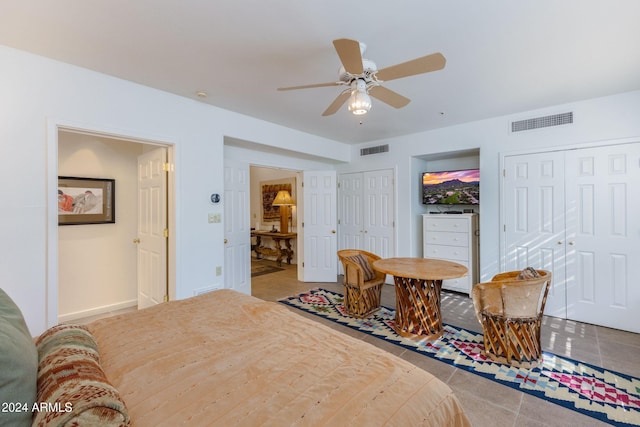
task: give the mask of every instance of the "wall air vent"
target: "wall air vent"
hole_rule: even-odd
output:
[[[569,124],[573,123],[573,112],[564,113],[558,114],[535,118],[525,120],[515,121],[511,123],[511,132],[517,132],[548,127]]]
[[[360,155],[363,156],[387,152],[389,151],[389,147],[388,143],[383,145],[371,147],[363,148],[360,151]]]

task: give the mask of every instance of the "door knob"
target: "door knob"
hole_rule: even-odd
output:
[[[134,240],[133,238],[133,243],[138,244],[140,243],[140,239],[139,238],[135,238]]]
[[[336,230],[332,230],[331,232],[332,234],[336,234]]]
[[[225,238],[224,241],[225,245],[226,244],[228,243],[228,239]]]

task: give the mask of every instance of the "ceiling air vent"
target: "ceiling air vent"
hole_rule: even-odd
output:
[[[363,148],[360,151],[360,155],[363,156],[387,152],[389,151],[389,147],[388,143],[383,145],[371,147]]]
[[[517,132],[541,128],[569,124],[573,123],[573,112],[564,113],[558,114],[535,118],[525,120],[515,121],[511,123],[511,132]]]

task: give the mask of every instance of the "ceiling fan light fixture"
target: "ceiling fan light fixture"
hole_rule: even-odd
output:
[[[355,89],[351,93],[348,104],[348,110],[352,112],[355,115],[363,115],[367,113],[371,108],[372,104],[371,99],[366,90],[366,83],[362,80],[358,80]]]
[[[348,109],[350,111],[355,115],[363,115],[367,113],[370,109],[372,105],[371,99],[369,95],[364,91],[355,90],[353,91],[349,100]]]

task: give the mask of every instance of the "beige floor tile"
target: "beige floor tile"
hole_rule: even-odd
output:
[[[496,406],[502,407],[508,411],[517,413],[519,409],[523,393],[517,390],[488,379],[460,369],[457,369],[447,383],[455,392],[461,391],[478,397]]]
[[[520,408],[519,415],[526,419],[527,418],[535,420],[542,423],[547,426],[579,426],[583,427],[594,426],[603,426],[608,424],[591,417],[582,414],[561,406],[549,402],[531,395],[523,394],[522,404]]]
[[[495,405],[482,398],[482,393],[469,393],[463,390],[457,390],[453,388],[464,409],[473,427],[507,427],[516,426],[515,421],[517,417],[517,413],[500,406]]]

